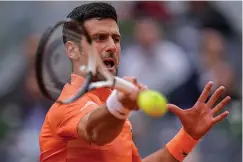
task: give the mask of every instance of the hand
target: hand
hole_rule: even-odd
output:
[[[209,131],[211,127],[223,120],[229,113],[230,112],[226,111],[215,117],[216,114],[220,111],[228,104],[231,99],[229,96],[228,96],[215,106],[214,105],[217,101],[220,96],[224,92],[225,88],[221,86],[221,87],[218,88],[207,102],[206,101],[210,93],[211,87],[212,89],[213,83],[209,82],[205,87],[198,100],[195,105],[191,108],[186,110],[181,109],[175,105],[169,104],[167,106],[169,111],[173,113],[178,116],[186,132],[191,135],[191,137],[197,140],[201,138]]]
[[[123,93],[118,91],[118,99],[121,104],[126,108],[132,110],[138,110],[139,108],[137,104],[137,98],[140,92],[147,89],[147,86],[146,86],[142,84],[137,82],[136,78],[132,77],[124,77],[124,79],[134,84],[138,89],[137,91],[133,91],[132,93],[128,94]]]

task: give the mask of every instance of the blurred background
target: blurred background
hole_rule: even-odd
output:
[[[120,76],[129,75],[137,77],[139,81],[146,84],[152,89],[159,91],[167,97],[169,102],[177,105],[184,109],[193,106],[205,84],[210,80],[214,81],[215,88],[222,84],[228,91],[224,94],[232,96],[232,102],[225,108],[231,112],[226,120],[214,127],[201,141],[185,161],[190,162],[240,162],[242,151],[242,66],[242,1],[228,1],[217,2],[197,1],[180,1],[152,2],[140,1],[125,2],[109,2],[118,10],[120,30],[122,37],[122,47],[121,62],[119,72]],[[35,78],[34,64],[35,52],[38,43],[39,37],[49,25],[53,25],[57,21],[65,18],[72,9],[86,2],[2,2],[0,4],[0,18],[1,22],[0,29],[0,162],[35,162],[39,160],[39,132],[46,113],[52,103],[43,98],[38,89]],[[169,112],[162,118],[152,118],[141,112],[132,113],[131,119],[133,130],[134,140],[142,158],[162,147],[177,133],[181,126],[179,119]]]

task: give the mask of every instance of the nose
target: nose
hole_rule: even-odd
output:
[[[116,45],[113,39],[111,38],[110,38],[107,43],[105,51],[108,53],[115,53],[117,49],[116,50]]]

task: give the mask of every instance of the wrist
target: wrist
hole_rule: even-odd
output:
[[[106,105],[108,110],[111,114],[117,118],[122,120],[126,120],[129,117],[131,110],[128,109],[123,106],[119,101],[117,97],[117,90],[113,90],[111,94],[108,98],[106,102]]]
[[[181,129],[177,134],[171,141],[166,144],[166,146],[171,155],[179,161],[183,161],[186,157],[193,149],[197,144],[199,141],[200,140],[196,140],[189,135],[182,127]]]

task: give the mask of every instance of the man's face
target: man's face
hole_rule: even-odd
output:
[[[95,17],[94,19],[86,20],[84,24],[88,32],[93,40],[93,44],[104,63],[108,69],[112,74],[116,75],[118,71],[118,67],[120,56],[120,50],[121,52],[120,45],[120,37],[119,28],[116,22],[112,19],[107,19],[97,20]],[[88,54],[89,49],[86,43],[82,40],[81,43],[81,54],[85,54],[84,55]],[[93,81],[104,80],[104,78],[101,74],[97,74]]]

